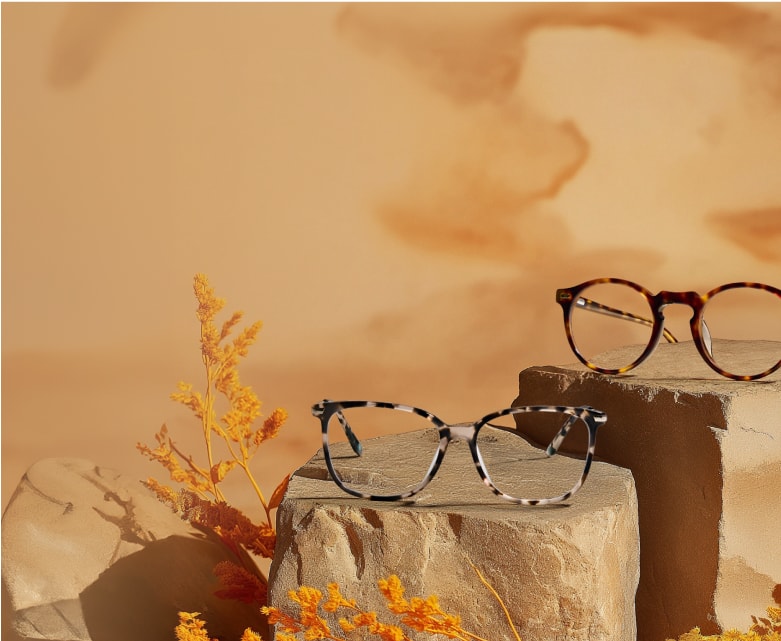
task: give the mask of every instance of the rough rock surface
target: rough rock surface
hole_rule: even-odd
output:
[[[608,424],[600,430],[597,454],[602,460],[631,469],[637,486],[641,540],[641,575],[637,598],[638,637],[642,641],[675,638],[697,625],[706,633],[732,628],[746,629],[751,623],[750,614],[762,615],[772,602],[773,585],[781,582],[780,524],[781,497],[781,371],[757,382],[736,382],[712,372],[689,343],[661,344],[645,363],[628,374],[615,377],[592,372],[580,365],[529,368],[520,373],[518,404],[559,402],[570,405],[589,404],[608,413]],[[742,348],[748,352],[761,348],[746,341]]]
[[[82,459],[47,459],[34,464],[23,477],[2,518],[3,640],[42,639],[61,641],[171,641],[180,611],[202,612],[212,636],[237,640],[246,625],[263,632],[266,624],[256,608],[213,596],[217,581],[212,570],[220,560],[236,560],[232,552],[213,535],[196,530],[175,515],[135,479],[131,479]]]
[[[328,582],[338,582],[345,596],[356,599],[363,608],[376,611],[382,621],[396,623],[377,588],[377,581],[396,573],[406,587],[406,597],[437,595],[444,610],[462,616],[465,629],[491,639],[512,638],[499,605],[469,564],[475,564],[502,597],[523,639],[610,641],[635,641],[634,596],[639,576],[637,507],[633,481],[630,472],[607,464],[595,464],[583,489],[564,506],[522,507],[497,498],[480,481],[465,443],[451,443],[436,479],[412,502],[386,503],[357,499],[342,492],[329,478],[320,453],[294,475],[279,510],[277,554],[270,571],[270,603],[287,611],[295,611],[285,593],[304,584],[325,591]],[[415,447],[400,436],[385,437],[389,448]]]

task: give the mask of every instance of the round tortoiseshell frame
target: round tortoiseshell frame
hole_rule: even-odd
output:
[[[664,328],[663,308],[670,304],[684,304],[692,308],[694,312],[690,320],[690,327],[695,346],[705,362],[716,372],[732,380],[747,381],[760,379],[781,368],[781,360],[763,372],[751,375],[737,375],[726,371],[714,362],[704,342],[701,330],[703,310],[708,300],[720,292],[737,288],[750,288],[763,290],[774,294],[781,299],[781,290],[765,284],[750,282],[736,282],[723,285],[714,289],[703,295],[693,291],[681,292],[662,291],[655,295],[640,285],[624,279],[614,278],[599,278],[582,283],[573,287],[558,289],[556,293],[556,302],[563,308],[565,330],[570,347],[581,362],[591,369],[605,374],[616,375],[627,372],[639,365],[653,352],[663,335],[670,340],[669,335]],[[616,369],[602,368],[590,362],[579,351],[573,338],[570,321],[574,305],[583,291],[592,286],[605,283],[611,283],[624,285],[635,290],[646,299],[653,316],[646,324],[652,323],[652,333],[648,344],[645,349],[635,361],[623,367]],[[646,322],[646,320],[626,315],[628,320]],[[619,311],[606,308],[610,312]],[[598,303],[591,303],[599,307]]]

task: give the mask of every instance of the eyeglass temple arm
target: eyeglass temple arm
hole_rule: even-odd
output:
[[[343,429],[352,449],[358,456],[362,456],[362,445],[357,437],[354,433],[351,427],[341,411],[337,411],[336,415]]]
[[[653,326],[654,321],[619,309],[613,308],[598,302],[582,297],[578,297],[575,302],[576,305],[590,311],[642,324],[649,326]],[[677,343],[678,341],[674,335],[667,329],[663,327],[663,337],[670,343]]]
[[[549,457],[554,456],[558,451],[558,449],[568,434],[572,426],[578,418],[575,416],[570,416],[545,450],[545,454]]]
[[[546,456],[551,457],[555,455],[558,451],[558,449],[568,434],[572,426],[578,418],[577,416],[570,416],[549,444],[545,450]],[[488,423],[491,427],[511,433],[518,433],[518,429],[506,427],[492,423]]]

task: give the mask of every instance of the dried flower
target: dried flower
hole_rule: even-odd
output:
[[[222,587],[214,593],[219,597],[236,600],[246,603],[252,603],[265,604],[267,600],[267,583],[263,581],[255,574],[243,567],[230,561],[222,561],[215,566],[214,573],[220,581]]]
[[[349,634],[361,629],[367,634],[377,636],[383,641],[411,641],[402,626],[407,626],[414,630],[464,641],[486,641],[480,637],[462,628],[460,617],[446,613],[441,608],[435,594],[425,598],[414,597],[408,600],[404,596],[405,589],[398,576],[392,575],[386,579],[381,579],[378,583],[379,590],[386,600],[389,611],[400,617],[400,626],[381,622],[375,612],[360,609],[354,600],[344,598],[337,583],[328,584],[328,599],[323,603],[323,594],[317,589],[305,586],[289,593],[289,598],[299,606],[299,617],[293,617],[274,607],[266,607],[261,610],[267,614],[269,623],[279,625],[276,641],[290,641],[292,635],[303,633],[305,639],[328,639],[334,641],[344,641],[332,633],[325,618],[318,615],[318,608],[327,613],[334,613],[340,610],[346,610],[352,614],[337,619],[342,632]],[[514,635],[520,640],[514,625],[510,622]]]
[[[751,616],[752,624],[747,632],[742,632],[735,629],[731,629],[717,635],[702,635],[699,627],[694,628],[688,632],[679,636],[677,641],[781,641],[781,584],[775,586],[772,595],[777,605],[767,607],[767,617],[761,617]],[[675,641],[671,638],[666,641]]]
[[[150,478],[146,485],[190,522],[213,528],[227,541],[270,559],[273,554],[276,537],[271,513],[278,505],[287,483],[287,478],[276,488],[270,501],[266,499],[250,468],[250,461],[263,442],[277,435],[288,416],[284,409],[275,409],[257,429],[254,422],[261,417],[262,405],[252,388],[241,383],[237,367],[256,340],[262,325],[259,321],[241,330],[232,341],[227,340],[244,316],[241,311],[234,312],[218,329],[215,318],[225,305],[225,301],[216,296],[205,275],[197,274],[194,279],[194,291],[198,304],[195,312],[201,326],[200,337],[202,359],[206,372],[206,388],[203,394],[193,390],[192,384],[180,382],[170,398],[187,407],[201,423],[206,449],[206,464],[198,464],[193,457],[182,452],[170,436],[165,424],[155,436],[157,447],[153,448],[140,443],[136,446],[142,454],[159,463],[167,470],[172,481],[185,487],[180,493]],[[237,468],[243,471],[259,499],[265,513],[265,524],[254,525],[247,517],[230,507],[220,485],[227,475]],[[216,459],[212,441],[213,434],[222,439],[228,457]],[[216,406],[219,398],[227,407],[218,418]]]
[[[204,622],[198,618],[200,612],[178,612],[180,623],[175,627],[175,632],[177,641],[217,641],[210,638],[206,630]]]
[[[396,575],[392,575],[388,579],[380,580],[378,584],[380,591],[386,600],[388,609],[395,614],[402,615],[400,622],[415,630],[432,634],[440,634],[454,639],[479,638],[463,630],[460,617],[447,614],[440,608],[437,595],[431,595],[425,599],[414,597],[408,601],[403,596],[405,590],[400,580]]]
[[[358,609],[355,600],[348,600],[341,594],[339,586],[337,583],[331,583],[327,586],[329,598],[322,606],[326,612],[336,612],[337,609],[342,608]]]
[[[759,617],[751,616],[753,622],[750,631],[762,636],[770,638],[774,634],[781,636],[781,607],[777,606],[771,606],[766,609],[767,617]],[[780,583],[776,588],[781,587]]]

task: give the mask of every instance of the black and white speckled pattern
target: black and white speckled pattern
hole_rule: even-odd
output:
[[[327,467],[332,478],[340,488],[351,495],[370,500],[395,501],[410,498],[422,490],[434,477],[443,459],[449,443],[455,440],[463,440],[468,442],[475,466],[484,484],[501,498],[521,505],[532,506],[560,503],[570,498],[581,488],[587,477],[594,455],[597,429],[607,421],[607,414],[589,407],[573,407],[546,405],[522,406],[508,408],[487,415],[473,423],[448,424],[430,412],[411,406],[386,402],[370,401],[335,401],[325,400],[312,406],[312,414],[321,421],[323,451]],[[362,446],[345,417],[344,411],[353,408],[373,408],[388,409],[415,414],[430,422],[437,428],[439,435],[439,445],[434,459],[421,482],[410,490],[403,493],[388,495],[376,495],[363,493],[347,486],[337,472],[332,460],[328,436],[329,424],[335,415],[352,449],[357,456],[361,456]],[[557,496],[540,498],[526,498],[511,496],[499,490],[492,482],[484,464],[477,442],[478,433],[485,426],[500,427],[490,423],[502,417],[518,415],[526,413],[549,413],[562,415],[563,425],[544,452],[547,457],[553,457],[576,421],[581,420],[588,429],[588,441],[582,474],[570,490]]]

